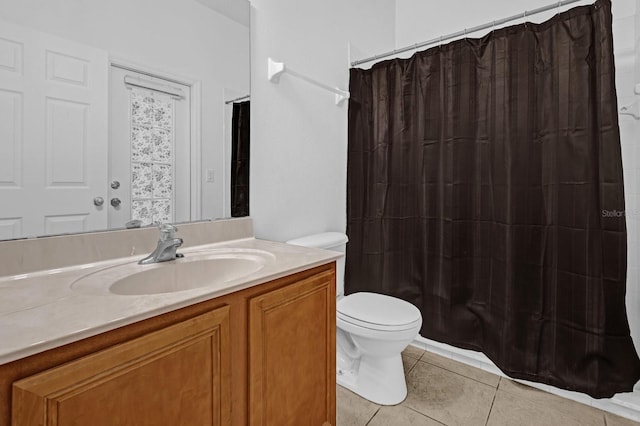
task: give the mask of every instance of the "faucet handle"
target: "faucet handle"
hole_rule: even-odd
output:
[[[160,224],[158,228],[159,228],[160,234],[160,241],[164,241],[175,238],[175,233],[178,229],[176,227],[170,224]]]

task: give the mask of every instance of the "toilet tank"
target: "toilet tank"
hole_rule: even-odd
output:
[[[286,243],[299,246],[326,249],[346,253],[346,244],[348,241],[346,234],[338,232],[325,232],[301,237],[287,241]],[[338,298],[342,297],[344,293],[344,281],[345,257],[343,256],[336,261],[336,290]]]

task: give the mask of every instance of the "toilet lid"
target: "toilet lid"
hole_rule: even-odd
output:
[[[417,321],[421,321],[421,315],[419,310],[412,304],[403,300],[394,297],[373,293],[362,292],[352,294],[345,297],[338,301],[337,306],[338,315],[345,320],[353,319],[356,322],[362,322],[374,325],[383,326],[391,326],[395,327],[400,326],[411,325]]]

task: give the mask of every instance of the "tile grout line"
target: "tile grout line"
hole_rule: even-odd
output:
[[[406,373],[405,376],[408,375],[416,366],[418,364],[419,360],[416,360],[416,361]],[[405,381],[406,381],[406,377],[405,377]]]
[[[370,424],[370,423],[380,410],[381,408],[381,406],[378,406],[377,410],[375,412],[371,417],[365,424],[364,426],[366,426]]]
[[[416,361],[411,367],[410,369],[405,372],[405,377],[414,369],[417,364],[417,362],[421,359],[425,352],[423,350],[423,353],[417,358],[411,356],[407,354],[404,354],[404,356],[411,359]],[[404,366],[404,359],[402,359],[403,364]],[[401,357],[403,354],[404,353],[401,353]]]
[[[487,415],[487,419],[485,423],[485,426],[487,426],[490,418],[491,416],[492,411],[497,395],[498,389],[499,389],[502,378],[500,377],[498,381],[498,385],[496,386],[495,391],[491,404],[489,411]]]
[[[420,415],[436,422],[445,426],[447,426],[446,424],[440,421],[421,412],[408,406],[406,406],[405,407],[404,402],[399,405],[401,406],[416,413]]]
[[[419,360],[421,359],[423,354],[422,353],[419,357],[415,357],[406,353],[402,352],[401,355],[405,355],[407,357],[415,360]]]
[[[407,371],[407,374],[411,372],[417,366],[419,362],[422,362],[429,365],[457,375],[464,378],[472,380],[475,382],[495,389],[495,390],[491,405],[487,419],[488,420],[490,412],[496,397],[497,391],[500,381],[500,376],[498,376],[498,383],[495,388],[491,385],[484,382],[480,381],[444,367],[434,364],[428,361],[422,359],[428,351],[423,351],[419,358],[415,358],[407,355],[406,356],[416,361],[409,371]],[[411,407],[404,405],[404,401],[398,405],[403,407],[435,422],[444,426],[446,426],[446,424],[434,418]],[[472,368],[476,368],[478,367],[469,366]]]
[[[432,363],[428,361],[422,361],[420,358],[419,362],[422,362],[441,369],[458,375],[465,378],[472,380],[476,382],[493,388],[494,386],[474,378],[452,370],[448,368]],[[473,366],[469,366],[469,367],[478,369],[479,370],[483,372],[485,372],[489,374],[494,374],[486,371]],[[498,386],[494,387],[497,391]],[[496,376],[500,379],[502,377],[498,376]],[[501,383],[499,379],[498,384]]]

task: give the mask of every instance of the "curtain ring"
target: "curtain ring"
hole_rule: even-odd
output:
[[[492,23],[492,33],[496,32],[495,31],[495,20],[493,20]]]
[[[558,16],[560,14],[560,10],[562,2],[563,1],[558,1],[557,6],[557,12]]]
[[[467,30],[465,27],[464,32],[464,37],[466,40],[467,36]]]

